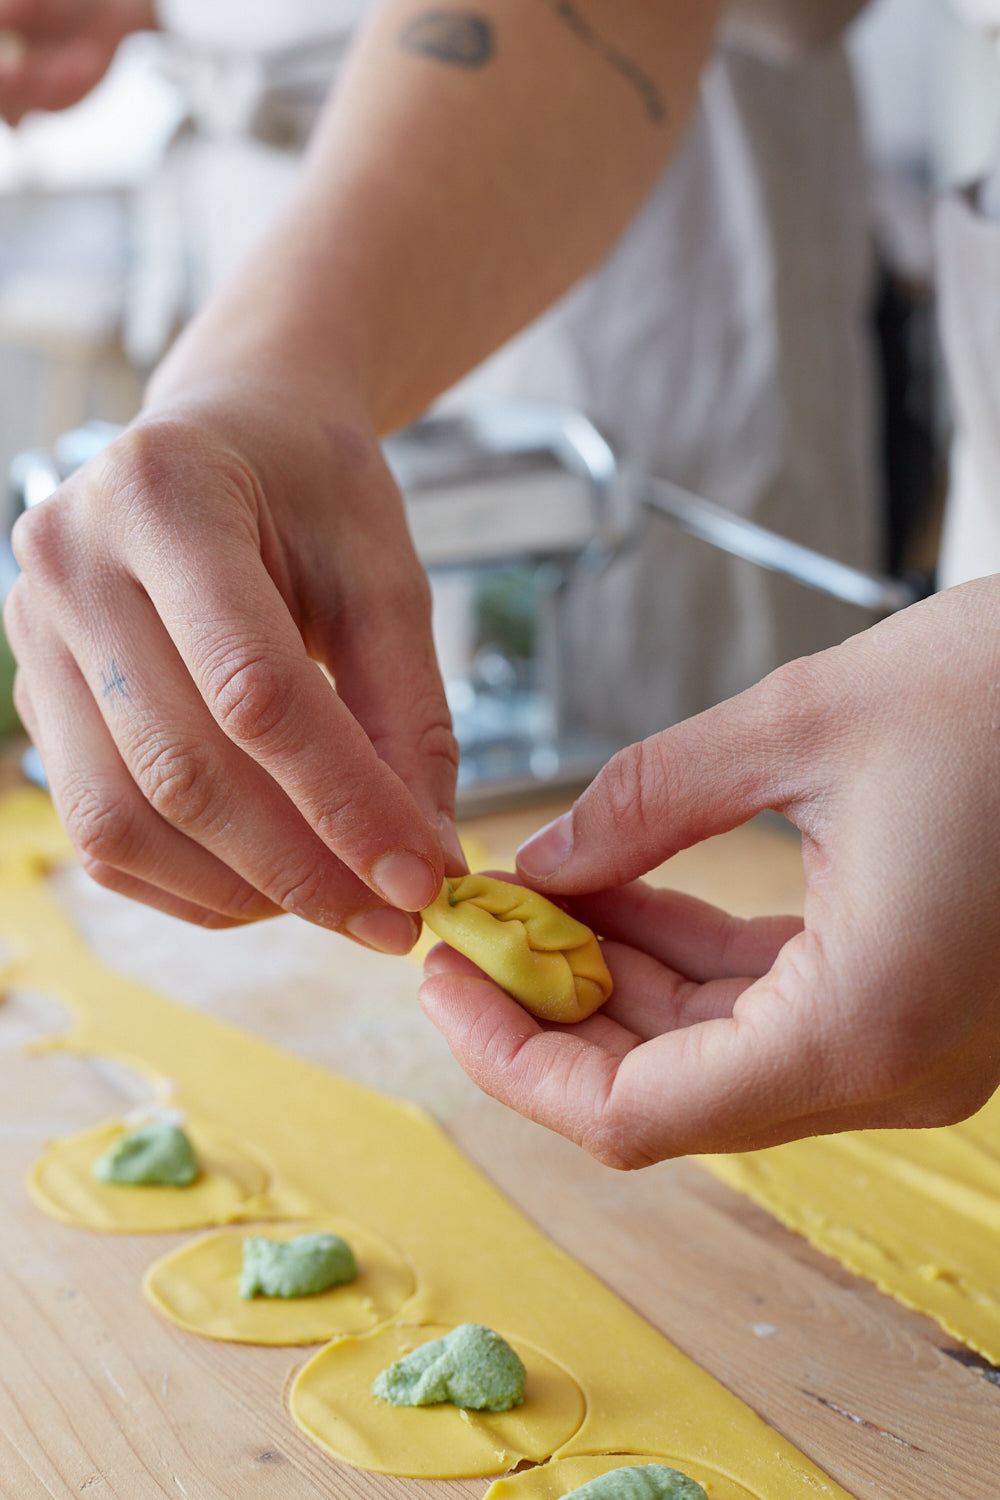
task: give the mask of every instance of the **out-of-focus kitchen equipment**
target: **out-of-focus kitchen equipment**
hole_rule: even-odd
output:
[[[561,613],[568,584],[580,569],[601,568],[635,539],[643,511],[653,511],[705,543],[864,610],[868,618],[889,614],[915,601],[921,591],[905,579],[865,573],[786,539],[659,478],[625,469],[592,422],[575,410],[545,403],[489,400],[457,414],[431,415],[385,441],[385,455],[404,495],[415,544],[435,586],[435,623],[460,750],[459,807],[466,814],[584,785],[619,746],[570,725],[564,704]],[[65,477],[103,447],[119,430],[108,423],[92,423],[64,435],[52,449],[23,451],[12,463],[3,544],[18,512],[45,500]],[[518,622],[485,643],[476,620],[491,577],[514,579],[509,595],[521,607],[527,592],[532,613],[529,656],[515,643]]]

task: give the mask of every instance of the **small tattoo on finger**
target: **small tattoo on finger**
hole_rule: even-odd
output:
[[[102,696],[107,700],[115,698],[127,698],[128,690],[126,682],[120,672],[117,662],[112,659],[108,673],[102,673]]]

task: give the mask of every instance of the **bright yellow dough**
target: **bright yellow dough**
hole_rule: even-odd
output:
[[[683,1472],[725,1475],[710,1500],[849,1500],[844,1491],[532,1225],[453,1145],[428,1114],[271,1047],[253,1035],[172,1001],[103,966],[89,953],[41,879],[45,853],[65,849],[46,798],[28,793],[0,802],[0,934],[12,956],[0,980],[49,995],[68,1006],[74,1021],[64,1037],[39,1045],[123,1061],[147,1077],[161,1105],[176,1109],[198,1137],[239,1142],[238,1155],[266,1176],[243,1184],[246,1221],[297,1228],[302,1220],[351,1221],[400,1256],[413,1273],[412,1292],[373,1332],[330,1347],[305,1366],[291,1395],[291,1412],[304,1431],[352,1464],[376,1464],[384,1472],[429,1476],[503,1474],[524,1451],[539,1459],[613,1453],[661,1455]],[[452,1408],[397,1409],[378,1402],[363,1386],[393,1357],[400,1337],[435,1336],[469,1320],[496,1329],[523,1354],[534,1394],[515,1412],[482,1417]],[[96,1141],[89,1131],[50,1155],[88,1177]],[[166,1261],[149,1278],[156,1300]],[[526,1474],[509,1481],[514,1487],[537,1482]],[[114,1201],[135,1204],[137,1189]],[[400,1335],[396,1323],[421,1331]],[[61,1192],[61,1212],[73,1195]],[[338,1419],[350,1405],[350,1424]]]
[[[676,1456],[660,1453],[620,1454],[559,1460],[521,1474],[497,1480],[488,1490],[483,1500],[559,1500],[584,1484],[614,1469],[637,1464],[656,1463],[680,1470],[701,1484],[711,1500],[757,1500],[756,1496],[728,1475],[710,1466],[685,1461],[683,1465]]]
[[[756,1153],[702,1159],[702,1165],[736,1189],[748,1195],[820,1249],[907,1306],[933,1317],[947,1332],[995,1364],[1000,1362],[1000,1093],[971,1119],[943,1129],[857,1132],[800,1141]]]
[[[92,1176],[93,1163],[127,1129],[122,1121],[105,1122],[90,1130],[51,1144],[28,1175],[28,1191],[40,1207],[63,1221],[105,1231],[150,1232],[201,1228],[243,1218],[265,1191],[269,1175],[263,1165],[251,1153],[211,1127],[186,1120],[185,1125],[202,1169],[198,1178],[187,1187],[118,1185],[105,1183]]]
[[[156,1261],[148,1270],[142,1287],[148,1299],[171,1320],[190,1331],[220,1340],[273,1345],[291,1345],[323,1342],[337,1336],[367,1332],[395,1315],[416,1288],[413,1270],[401,1254],[364,1227],[351,1221],[333,1217],[286,1225],[267,1224],[225,1229],[187,1244]],[[247,1234],[263,1233],[276,1240],[314,1232],[330,1232],[349,1242],[358,1264],[358,1278],[315,1295],[293,1298],[241,1298],[239,1290],[243,1241]]]
[[[446,879],[437,899],[420,913],[428,926],[443,940],[467,956],[534,1015],[552,1022],[578,1022],[593,1013],[611,994],[613,984],[594,932],[535,891],[478,873],[454,879]]]
[[[570,1374],[537,1348],[498,1329],[526,1364],[527,1380],[524,1403],[506,1412],[464,1411],[447,1402],[424,1407],[402,1407],[372,1398],[371,1385],[376,1375],[419,1345],[450,1333],[450,1325],[404,1326],[390,1328],[368,1339],[348,1339],[326,1348],[306,1364],[290,1391],[291,1406],[299,1424],[337,1457],[362,1469],[416,1478],[460,1478],[502,1473],[525,1458],[539,1462],[568,1442],[580,1428],[585,1412],[584,1392]]]

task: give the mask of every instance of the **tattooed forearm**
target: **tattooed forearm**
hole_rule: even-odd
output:
[[[607,64],[620,74],[640,96],[650,123],[659,125],[667,119],[667,109],[661,93],[654,80],[634,61],[613,44],[601,38],[573,0],[541,0],[584,44],[595,49]]]
[[[398,40],[403,49],[460,67],[475,68],[484,66],[493,57],[493,28],[488,20],[471,12],[431,10],[411,19],[403,28]]]

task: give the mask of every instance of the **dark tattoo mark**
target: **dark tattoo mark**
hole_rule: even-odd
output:
[[[558,18],[585,44],[595,49],[605,62],[622,76],[641,97],[649,122],[658,125],[667,119],[667,108],[655,81],[617,47],[599,37],[573,0],[543,0]]]
[[[472,13],[441,10],[430,10],[408,22],[403,28],[399,37],[400,45],[406,50],[457,66],[471,69],[485,66],[493,57],[493,29],[489,21]]]
[[[126,683],[120,672],[116,661],[112,660],[110,667],[110,677],[102,673],[103,697],[109,699],[116,697],[127,698],[128,692]]]

